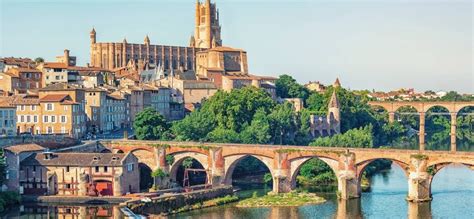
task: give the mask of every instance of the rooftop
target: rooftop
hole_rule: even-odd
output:
[[[21,145],[16,145],[5,147],[4,149],[16,154],[18,154],[24,152],[41,151],[43,151],[45,148],[37,144],[19,144]]]
[[[26,165],[33,166],[31,165],[40,166],[38,165],[47,166],[79,166],[83,167],[102,166],[122,166],[125,159],[129,154],[98,153],[51,153],[50,159],[45,159],[46,157],[44,153],[35,153],[30,156],[21,162],[21,165]]]

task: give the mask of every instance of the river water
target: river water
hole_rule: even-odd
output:
[[[474,218],[474,171],[462,166],[457,166],[451,165],[444,168],[435,175],[432,187],[433,201],[427,203],[415,204],[404,201],[408,192],[407,178],[401,168],[394,164],[391,170],[386,173],[375,175],[371,180],[371,191],[362,194],[362,198],[348,201],[337,201],[335,194],[322,194],[328,201],[322,204],[297,207],[248,208],[238,208],[233,204],[194,211],[180,214],[172,216],[171,218],[200,218],[204,219],[213,218],[229,218],[262,219],[267,218],[278,219],[301,218],[402,218]],[[258,192],[264,193],[263,189]]]
[[[362,194],[362,198],[348,201],[337,201],[335,194],[321,193],[328,201],[322,204],[296,207],[248,208],[238,208],[231,204],[188,212],[170,216],[170,218],[183,219],[191,218],[214,219],[240,218],[247,219],[263,219],[267,218],[278,219],[301,218],[401,218],[465,218],[470,219],[474,218],[474,171],[462,166],[447,166],[437,173],[434,179],[432,187],[433,202],[418,204],[408,203],[405,199],[408,189],[406,176],[398,166],[393,165],[391,170],[383,174],[375,175],[371,180],[371,191]],[[1,218],[118,218],[119,211],[117,207],[111,206],[51,206],[23,206],[12,210],[6,215]],[[243,191],[238,194],[247,198],[256,190],[260,196],[264,194],[270,189],[260,189]]]

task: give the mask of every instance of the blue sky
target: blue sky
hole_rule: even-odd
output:
[[[465,93],[474,93],[473,53],[473,3],[469,0],[309,0],[305,1],[275,0],[216,0],[220,11],[224,45],[247,49],[250,71],[254,74],[271,75],[290,74],[300,82],[317,81],[330,84],[339,76],[344,87],[355,89],[388,90],[411,86],[417,90],[455,90]],[[121,42],[125,36],[129,42],[142,42],[147,33],[153,44],[188,45],[189,37],[193,33],[195,0],[137,0],[133,1],[117,0],[0,0],[1,13],[0,56],[33,57],[41,56],[51,61],[66,48],[70,49],[72,54],[77,56],[80,64],[89,63],[89,32],[92,27],[96,28],[99,42]]]

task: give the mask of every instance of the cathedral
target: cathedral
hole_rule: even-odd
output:
[[[215,4],[207,0],[203,3],[198,0],[196,4],[196,19],[194,36],[191,36],[189,47],[161,45],[157,45],[151,44],[149,36],[145,36],[143,44],[129,43],[125,39],[121,42],[97,42],[97,34],[94,28],[90,33],[90,65],[94,67],[98,67],[112,70],[125,67],[131,62],[136,63],[142,62],[157,66],[159,65],[163,66],[165,70],[177,69],[190,70],[195,70],[196,52],[218,47],[222,45],[221,34],[221,27],[219,23],[219,13]]]

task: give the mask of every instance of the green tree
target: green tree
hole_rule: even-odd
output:
[[[165,173],[161,168],[157,168],[156,170],[151,173],[151,178],[152,176],[154,180],[153,181],[153,188],[154,188],[158,187],[156,186],[156,182],[158,178],[162,181],[164,178],[168,176],[169,175]]]
[[[34,58],[36,59],[34,60],[36,64],[44,63],[44,59],[41,57],[36,57],[38,58]]]
[[[142,140],[157,140],[165,138],[168,138],[169,134],[169,125],[163,116],[158,112],[152,108],[147,108],[137,114],[133,125],[137,139]]]
[[[184,161],[183,159],[182,166],[186,169],[188,169],[192,167],[193,163],[193,158],[188,157],[188,159],[187,157]]]
[[[256,113],[255,113],[250,125],[245,127],[243,131],[240,135],[241,142],[247,144],[268,144],[272,136],[271,135],[270,121],[264,109],[258,109]]]
[[[225,129],[221,127],[219,127],[208,133],[207,138],[208,140],[212,142],[223,143],[239,143],[240,141],[240,139],[239,134],[234,131],[229,129]]]
[[[324,137],[315,139],[310,145],[313,146],[342,147],[352,147],[373,148],[373,140],[372,129],[373,131],[372,124],[361,128],[352,129],[342,134],[339,134],[328,137]]]
[[[274,110],[270,113],[269,118],[270,118],[274,142],[274,143],[279,144],[290,144],[294,143],[293,138],[291,138],[291,135],[294,134],[295,128],[295,115],[293,107],[290,103],[286,102],[284,104],[280,104],[276,106]]]
[[[3,149],[0,149],[0,185],[4,185],[3,184],[5,180],[7,165],[5,153]]]
[[[310,92],[308,89],[301,85],[297,83],[295,79],[294,79],[290,76],[285,74],[280,76],[275,83],[276,87],[276,95],[282,98],[301,98],[305,101],[308,97]]]
[[[172,127],[172,131],[175,136],[176,140],[181,141],[207,141],[207,136],[216,126],[216,122],[215,115],[210,112],[206,110],[199,109],[189,114],[191,115],[186,116],[183,120],[175,122]]]

